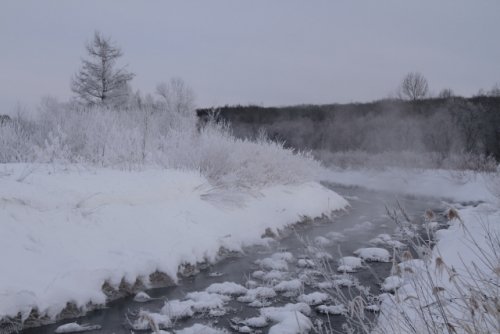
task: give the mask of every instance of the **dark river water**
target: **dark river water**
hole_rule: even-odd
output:
[[[330,261],[334,268],[342,252],[343,256],[350,255],[358,248],[371,247],[369,240],[382,233],[393,234],[396,226],[386,215],[386,207],[393,207],[399,202],[410,216],[421,221],[425,210],[432,209],[438,212],[443,211],[441,201],[431,198],[404,196],[352,187],[327,185],[348,200],[351,206],[346,212],[338,212],[330,219],[319,220],[309,224],[302,224],[290,229],[290,233],[269,247],[254,247],[246,250],[244,254],[233,254],[219,262],[203,270],[195,276],[182,279],[177,287],[159,288],[146,291],[151,297],[158,299],[145,303],[135,302],[132,297],[122,299],[109,303],[107,308],[95,311],[77,319],[69,319],[50,325],[24,330],[24,334],[40,334],[53,333],[58,326],[70,322],[87,323],[101,326],[100,330],[89,331],[85,333],[132,333],[126,317],[131,318],[141,309],[159,313],[166,300],[183,299],[188,292],[205,290],[211,283],[222,282],[234,282],[244,285],[254,271],[260,269],[254,262],[278,251],[292,252],[295,258],[301,258],[306,254],[304,240],[314,243],[315,237],[326,236],[331,232],[338,232],[344,235],[345,239],[323,249],[333,257]],[[228,304],[228,313],[219,317],[196,315],[189,319],[176,321],[173,330],[188,327],[196,323],[211,324],[219,328],[225,328],[231,333],[230,320],[236,317],[243,319],[259,315],[259,309],[233,299]],[[372,263],[372,270],[361,270],[353,275],[363,284],[371,287],[376,293],[379,281],[373,275],[382,279],[390,274],[391,263]],[[277,306],[296,301],[292,298],[280,295],[272,301],[272,305]],[[330,321],[335,328],[339,329],[343,321],[342,316],[329,316]],[[291,265],[289,271],[292,278],[300,272],[300,268]],[[312,321],[325,317],[312,311],[311,317]],[[319,290],[306,286],[303,293],[308,293]],[[261,333],[266,333],[269,328],[260,328]],[[218,276],[213,273],[223,274]]]

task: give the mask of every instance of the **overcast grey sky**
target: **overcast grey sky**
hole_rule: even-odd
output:
[[[275,1],[271,0],[181,1],[16,1],[2,0],[0,7],[0,101],[1,114],[19,103],[31,108],[46,94],[65,100],[72,96],[69,87],[70,78],[79,68],[81,58],[85,56],[84,43],[91,39],[96,29],[111,37],[124,51],[121,62],[137,75],[132,84],[133,88],[152,93],[156,84],[175,76],[181,77],[196,91],[198,106],[253,103],[266,105],[367,101],[385,97],[395,90],[403,76],[410,71],[419,71],[427,77],[431,90],[437,93],[441,88],[451,87],[457,94],[472,95],[480,88],[490,89],[500,78],[500,0],[400,1]]]

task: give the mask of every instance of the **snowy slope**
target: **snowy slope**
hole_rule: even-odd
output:
[[[316,216],[346,207],[348,203],[337,194],[313,182],[297,185],[274,186],[251,192],[230,192],[212,188],[205,178],[194,172],[154,169],[143,171],[120,171],[108,169],[87,170],[80,167],[38,165],[35,169],[28,165],[10,164],[0,166],[0,261],[2,268],[0,279],[0,317],[16,315],[19,311],[27,315],[33,307],[54,318],[70,301],[83,308],[87,303],[102,304],[106,300],[101,288],[106,280],[117,287],[123,277],[132,284],[139,276],[146,277],[158,269],[175,279],[180,264],[215,259],[221,246],[236,251],[246,245],[263,242],[261,236],[266,228],[281,228],[298,220],[301,215]]]

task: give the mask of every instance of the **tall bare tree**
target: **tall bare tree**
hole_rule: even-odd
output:
[[[423,75],[418,72],[411,72],[406,75],[401,83],[400,87],[400,91],[399,93],[401,97],[406,98],[413,101],[426,97],[428,93],[428,83],[426,79]]]
[[[71,84],[71,89],[77,96],[80,101],[88,105],[103,105],[110,106],[120,104],[128,95],[130,91],[128,84],[130,80],[134,77],[134,74],[127,71],[124,67],[116,69],[115,67],[117,59],[122,56],[122,51],[107,37],[102,36],[100,32],[95,32],[93,41],[86,45],[86,50],[91,59],[87,60],[82,60],[83,64],[81,68],[72,79]]]

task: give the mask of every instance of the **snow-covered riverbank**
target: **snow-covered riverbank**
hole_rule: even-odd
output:
[[[116,288],[124,278],[131,285],[140,277],[146,285],[150,274],[158,270],[175,279],[180,265],[214,260],[221,248],[237,250],[246,245],[265,242],[261,237],[266,228],[279,229],[296,222],[303,216],[314,217],[347,207],[348,203],[334,192],[314,182],[292,185],[282,185],[253,190],[231,192],[211,187],[207,179],[197,173],[172,170],[151,169],[143,171],[120,171],[108,169],[84,169],[80,167],[68,166],[6,164],[0,168],[0,260],[3,268],[0,277],[0,318],[20,313],[26,318],[35,307],[42,314],[54,317],[70,302],[84,309],[88,303],[103,304],[107,298],[101,289],[105,282]]]
[[[498,308],[498,288],[500,280],[500,188],[499,175],[469,172],[456,172],[440,170],[417,171],[396,169],[383,171],[331,171],[324,177],[341,184],[362,186],[372,189],[418,195],[434,196],[440,200],[447,198],[447,205],[451,210],[449,215],[450,225],[448,229],[437,231],[435,235],[437,242],[431,252],[422,259],[407,259],[399,264],[394,276],[387,279],[385,284],[397,281],[395,295],[384,294],[381,298],[382,302],[380,316],[374,333],[496,333],[500,331],[500,312]],[[431,225],[433,220],[428,216]]]

